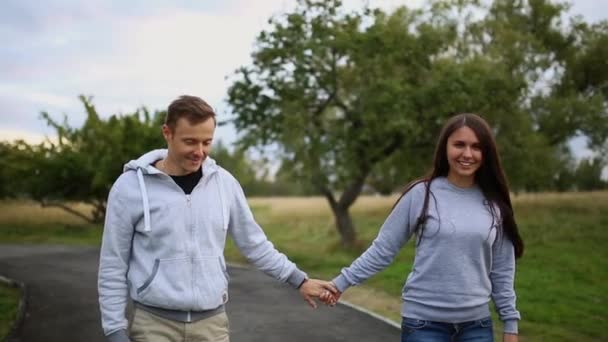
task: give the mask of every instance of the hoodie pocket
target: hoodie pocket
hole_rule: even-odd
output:
[[[223,257],[219,256],[218,258],[220,263],[221,268],[226,280],[227,285],[228,284],[230,280],[230,277],[227,271],[227,268],[225,260]]]
[[[221,257],[215,256],[210,256],[193,259],[189,258],[169,259],[156,259],[152,272],[146,281],[137,289],[138,301],[146,305],[175,310],[207,310],[216,308],[227,301],[227,288],[228,282],[221,263]]]
[[[222,304],[227,302],[228,298],[227,287],[228,289],[228,280],[221,260],[221,256],[209,256],[196,259],[195,276],[195,286],[198,291],[200,301],[199,304],[202,309],[212,309],[217,307]]]
[[[156,259],[154,265],[153,269],[149,277],[137,290],[140,302],[147,305],[169,309],[185,310],[191,306],[192,291],[191,286],[192,263],[190,258],[179,258],[177,259]]]

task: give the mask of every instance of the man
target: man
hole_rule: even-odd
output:
[[[238,181],[209,157],[216,124],[215,114],[210,106],[200,98],[192,96],[182,96],[170,104],[162,131],[167,144],[167,150],[154,150],[125,165],[123,173],[117,180],[109,193],[100,259],[98,285],[103,330],[109,341],[182,341],[188,336],[188,341],[229,341],[228,322],[223,305],[228,301],[226,264],[223,255],[226,235],[230,234],[242,254],[259,269],[279,280],[296,287],[311,306],[316,307],[313,297],[318,297],[324,290],[337,291],[330,283],[308,278],[287,257],[276,250],[255,221]],[[128,337],[128,323],[125,313],[129,295],[134,301],[134,313]]]

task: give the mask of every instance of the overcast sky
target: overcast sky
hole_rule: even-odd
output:
[[[79,94],[92,95],[98,112],[104,117],[117,113],[128,113],[143,105],[152,110],[163,109],[180,94],[193,94],[203,98],[219,111],[220,118],[229,116],[225,103],[228,82],[225,78],[240,66],[248,64],[256,35],[264,28],[269,17],[293,8],[295,0],[225,0],[221,1],[103,0],[44,0],[3,0],[0,8],[0,140],[24,138],[34,143],[52,132],[39,117],[40,111],[48,111],[55,119],[66,113],[71,125],[78,126],[84,121],[83,109],[77,98]],[[583,15],[586,20],[593,22],[608,18],[608,0],[574,0],[571,13]],[[400,4],[418,6],[424,0],[345,0],[349,8],[360,7],[365,3],[390,10]],[[235,138],[235,130],[229,126],[218,129],[216,137],[230,144]]]

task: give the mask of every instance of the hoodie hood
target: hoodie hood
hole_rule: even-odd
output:
[[[152,165],[155,162],[166,157],[168,153],[168,149],[157,149],[146,153],[137,159],[129,161],[123,168],[123,172],[132,171],[136,171],[140,190],[142,197],[142,201],[144,212],[144,231],[151,231],[150,220],[150,215],[149,200],[143,175],[166,174]],[[213,159],[207,156],[204,161],[202,167],[203,176],[204,175],[208,176],[217,171],[219,167]]]
[[[144,174],[158,174],[163,172],[159,170],[151,164],[157,161],[166,157],[167,157],[168,151],[167,149],[157,149],[146,153],[137,159],[132,160],[125,164],[123,168],[123,173],[131,170],[135,171],[140,170]],[[217,171],[219,166],[217,164],[211,157],[206,157],[202,165],[203,170],[203,174],[208,175],[213,173]]]

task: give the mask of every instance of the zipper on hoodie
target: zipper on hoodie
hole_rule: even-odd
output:
[[[194,187],[191,192],[191,194],[185,194],[188,208],[190,237],[191,243],[189,244],[191,251],[190,255],[191,271],[191,285],[193,300],[196,303],[198,300],[197,295],[198,291],[195,290],[196,286],[195,279],[195,259],[196,253],[194,245],[196,243],[195,239],[194,226],[194,215],[192,211],[192,195],[196,190],[199,187],[207,181],[209,177],[208,173],[203,172],[202,176],[198,183]],[[189,323],[191,320],[191,311],[189,310],[187,314],[187,319]]]
[[[196,254],[194,244],[196,243],[195,239],[194,228],[194,219],[192,211],[191,195],[186,193],[186,199],[188,210],[188,230],[190,234],[189,241],[190,239],[189,248],[189,259],[191,275],[191,282],[192,300],[196,303],[197,299],[194,276],[195,278],[195,273],[194,269],[196,264],[195,259]],[[188,311],[187,321],[190,322],[190,311]]]
[[[189,259],[191,275],[191,283],[190,287],[192,292],[192,298],[193,302],[198,303],[195,276],[195,271],[196,261],[197,252],[195,246],[196,243],[194,230],[195,228],[194,216],[192,208],[192,193],[202,184],[205,177],[205,173],[203,173],[202,177],[192,190],[190,194],[185,194],[188,211],[187,216],[188,214],[188,230],[190,235],[188,244],[189,248]],[[191,314],[190,309],[187,314],[187,321],[190,322],[191,320]]]

